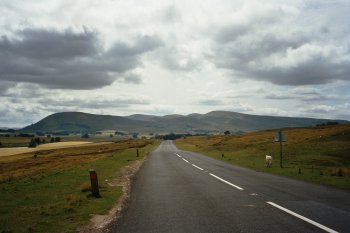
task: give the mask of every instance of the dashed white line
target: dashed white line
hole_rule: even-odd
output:
[[[189,161],[183,158],[181,159],[187,163],[189,163]]]
[[[195,165],[196,164],[193,164],[191,165],[198,169],[202,171],[204,170],[204,169],[200,167]]]
[[[287,213],[296,217],[313,225],[327,232],[332,233],[338,233],[338,232],[325,226],[314,221],[296,213],[287,209],[272,202],[266,202],[269,204]]]
[[[182,158],[179,154],[175,153],[175,155],[176,155],[180,158]]]
[[[208,174],[219,180],[227,184],[240,190],[244,190],[244,189],[227,181],[211,173]]]

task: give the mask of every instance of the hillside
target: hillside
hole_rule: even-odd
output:
[[[335,125],[315,127],[295,128],[289,128],[282,131],[288,141],[283,143],[283,169],[280,169],[280,144],[273,141],[277,131],[275,130],[268,130],[252,132],[241,135],[223,135],[201,136],[186,137],[175,141],[176,145],[181,149],[185,150],[198,152],[229,163],[251,168],[255,170],[293,177],[299,179],[350,189],[350,124],[344,125]],[[265,155],[269,154],[273,157],[273,167],[268,169],[265,165]]]
[[[79,112],[70,112],[56,113],[46,117],[38,122],[21,130],[24,132],[32,132],[79,131],[118,130],[123,131],[145,133],[218,133],[228,130],[234,132],[245,131],[245,132],[268,129],[295,127],[312,126],[330,121],[336,121],[342,124],[349,121],[337,120],[287,117],[265,116],[253,115],[224,111],[214,111],[206,114],[191,114],[186,116],[177,114],[164,116],[155,116],[138,114],[124,117],[120,116],[102,115],[98,115]]]

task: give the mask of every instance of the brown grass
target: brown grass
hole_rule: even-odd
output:
[[[283,132],[287,139],[287,142],[283,143],[283,162],[285,166],[294,167],[305,169],[315,169],[327,171],[331,174],[336,174],[341,168],[344,175],[350,176],[350,124],[343,125],[303,128],[296,128],[284,129]],[[263,169],[265,162],[265,155],[268,154],[273,156],[275,166],[279,165],[279,143],[272,142],[278,130],[268,130],[266,131],[254,132],[241,135],[202,136],[200,137],[188,137],[178,141],[179,145],[185,146],[185,149],[197,151],[207,152],[217,158],[222,159],[220,155],[225,154],[225,159],[238,164],[254,168]]]
[[[84,163],[92,162],[103,157],[109,156],[114,152],[129,148],[138,148],[143,147],[152,142],[148,140],[128,140],[126,141],[122,141],[111,143],[102,143],[93,144],[77,147],[53,149],[50,149],[34,151],[19,155],[0,157],[0,180],[3,180],[33,175],[40,173],[54,170],[65,169],[78,166]]]

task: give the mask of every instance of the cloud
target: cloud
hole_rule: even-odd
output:
[[[224,104],[224,102],[218,99],[204,99],[197,102],[201,105],[214,106],[219,106]]]
[[[311,21],[307,26],[300,18],[308,19],[323,13],[328,16],[333,14],[327,11],[329,6],[320,4],[319,9],[314,9],[307,5],[279,2],[275,4],[252,2],[248,2],[240,8],[229,22],[220,26],[215,32],[212,41],[212,50],[209,57],[217,67],[226,69],[231,71],[234,77],[238,77],[270,82],[279,85],[289,85],[293,86],[317,84],[324,84],[340,80],[350,81],[350,38],[346,35],[350,34],[350,28],[346,26],[348,21],[341,16],[333,15],[338,24],[336,28],[332,28],[320,20]],[[349,5],[337,3],[338,9]]]
[[[264,99],[279,100],[298,100],[306,102],[316,101],[320,102],[320,101],[341,100],[346,100],[348,96],[342,96],[338,94],[333,94],[328,91],[320,90],[314,88],[310,88],[300,87],[301,88],[297,88],[290,90],[285,90],[284,92],[276,91],[272,93],[265,95]]]
[[[2,52],[0,55],[0,81],[34,83],[50,88],[69,89],[85,90],[83,89],[95,89],[112,84],[116,80],[120,78],[125,82],[140,83],[135,76],[122,75],[142,65],[140,56],[161,46],[161,42],[158,38],[149,36],[139,36],[127,42],[117,41],[108,50],[104,50],[98,38],[97,33],[85,29],[81,32],[75,32],[71,30],[58,31],[54,30],[36,29],[25,29],[27,30],[18,31],[15,38],[9,38],[3,35],[0,40],[0,48]]]
[[[15,83],[3,81],[0,81],[0,96],[4,96],[8,94],[8,90],[16,85]]]

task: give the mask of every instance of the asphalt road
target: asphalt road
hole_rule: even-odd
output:
[[[350,232],[350,192],[254,171],[225,163],[197,153],[178,150],[171,141],[165,141],[153,152],[137,174],[133,183],[130,200],[128,205],[119,221],[112,224],[112,232],[123,232],[127,233],[140,232],[144,233],[151,232],[272,232],[293,232],[297,233],[308,232]]]

